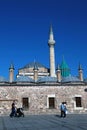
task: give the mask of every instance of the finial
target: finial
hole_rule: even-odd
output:
[[[52,23],[50,26],[50,34],[53,34]]]
[[[80,63],[79,64],[79,68],[77,69],[82,70],[82,67]]]
[[[49,45],[54,45],[55,43],[53,32],[52,25],[50,25],[50,29],[49,36],[48,45],[51,46]]]
[[[34,69],[32,70],[38,70],[38,67],[35,61],[34,62]]]
[[[58,63],[58,70],[60,70],[60,65]]]
[[[60,65],[58,63],[56,70],[60,70]]]
[[[10,69],[14,69],[14,66],[12,62],[11,62],[9,70]]]

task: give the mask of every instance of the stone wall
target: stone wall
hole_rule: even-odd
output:
[[[67,108],[69,113],[85,113],[87,110],[87,92],[85,90],[87,87],[87,86],[83,85],[79,86],[80,85],[66,86],[56,86],[58,85],[52,86],[53,85],[49,86],[45,85],[42,86],[38,85],[34,86],[24,85],[25,86],[17,85],[19,86],[14,85],[10,85],[8,86],[0,86],[0,114],[9,114],[11,110],[11,105],[14,99],[15,101],[16,99],[16,103],[17,107],[22,107],[23,103],[22,104],[22,99],[26,97],[30,100],[28,100],[29,108],[26,110],[24,110],[25,114],[58,114],[60,111],[60,105],[62,101],[67,102]],[[53,97],[54,98],[55,108],[49,109],[49,97]],[[81,97],[82,100],[81,101],[82,107],[76,107],[75,98],[76,97]]]

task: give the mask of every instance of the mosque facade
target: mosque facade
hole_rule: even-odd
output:
[[[73,76],[70,74],[70,70],[66,62],[63,57],[63,59],[61,65],[58,65],[56,70],[55,67],[55,42],[52,27],[51,25],[50,29],[48,42],[49,50],[49,55],[50,67],[48,68],[38,62],[32,62],[26,65],[18,70],[18,75],[17,73],[15,81],[14,79],[14,68],[13,64],[10,65],[9,72],[9,80],[4,79],[6,78],[0,77],[0,113],[1,115],[5,114],[9,114],[11,110],[11,105],[13,101],[17,101],[16,102],[17,107],[23,107],[25,114],[58,114],[60,111],[60,104],[64,101],[67,105],[68,113],[86,113],[87,111],[87,79],[84,79],[83,74],[83,70],[81,64],[79,64],[78,69],[78,76]]]

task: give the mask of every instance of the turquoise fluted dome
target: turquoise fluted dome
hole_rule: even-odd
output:
[[[66,77],[70,75],[70,70],[64,59],[63,60],[60,66],[61,74],[62,77]]]

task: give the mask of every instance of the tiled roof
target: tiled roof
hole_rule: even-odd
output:
[[[31,78],[27,76],[21,76],[17,77],[16,81],[19,82],[33,82],[35,81]]]
[[[0,77],[0,82],[3,82],[8,81],[8,80],[1,76]]]
[[[83,82],[87,82],[87,78],[83,80],[85,81]]]
[[[37,80],[37,82],[57,82],[57,78],[56,77],[44,76],[46,77],[42,77]]]
[[[80,79],[74,76],[69,75],[69,76],[62,78],[62,81],[60,82],[80,82]]]

